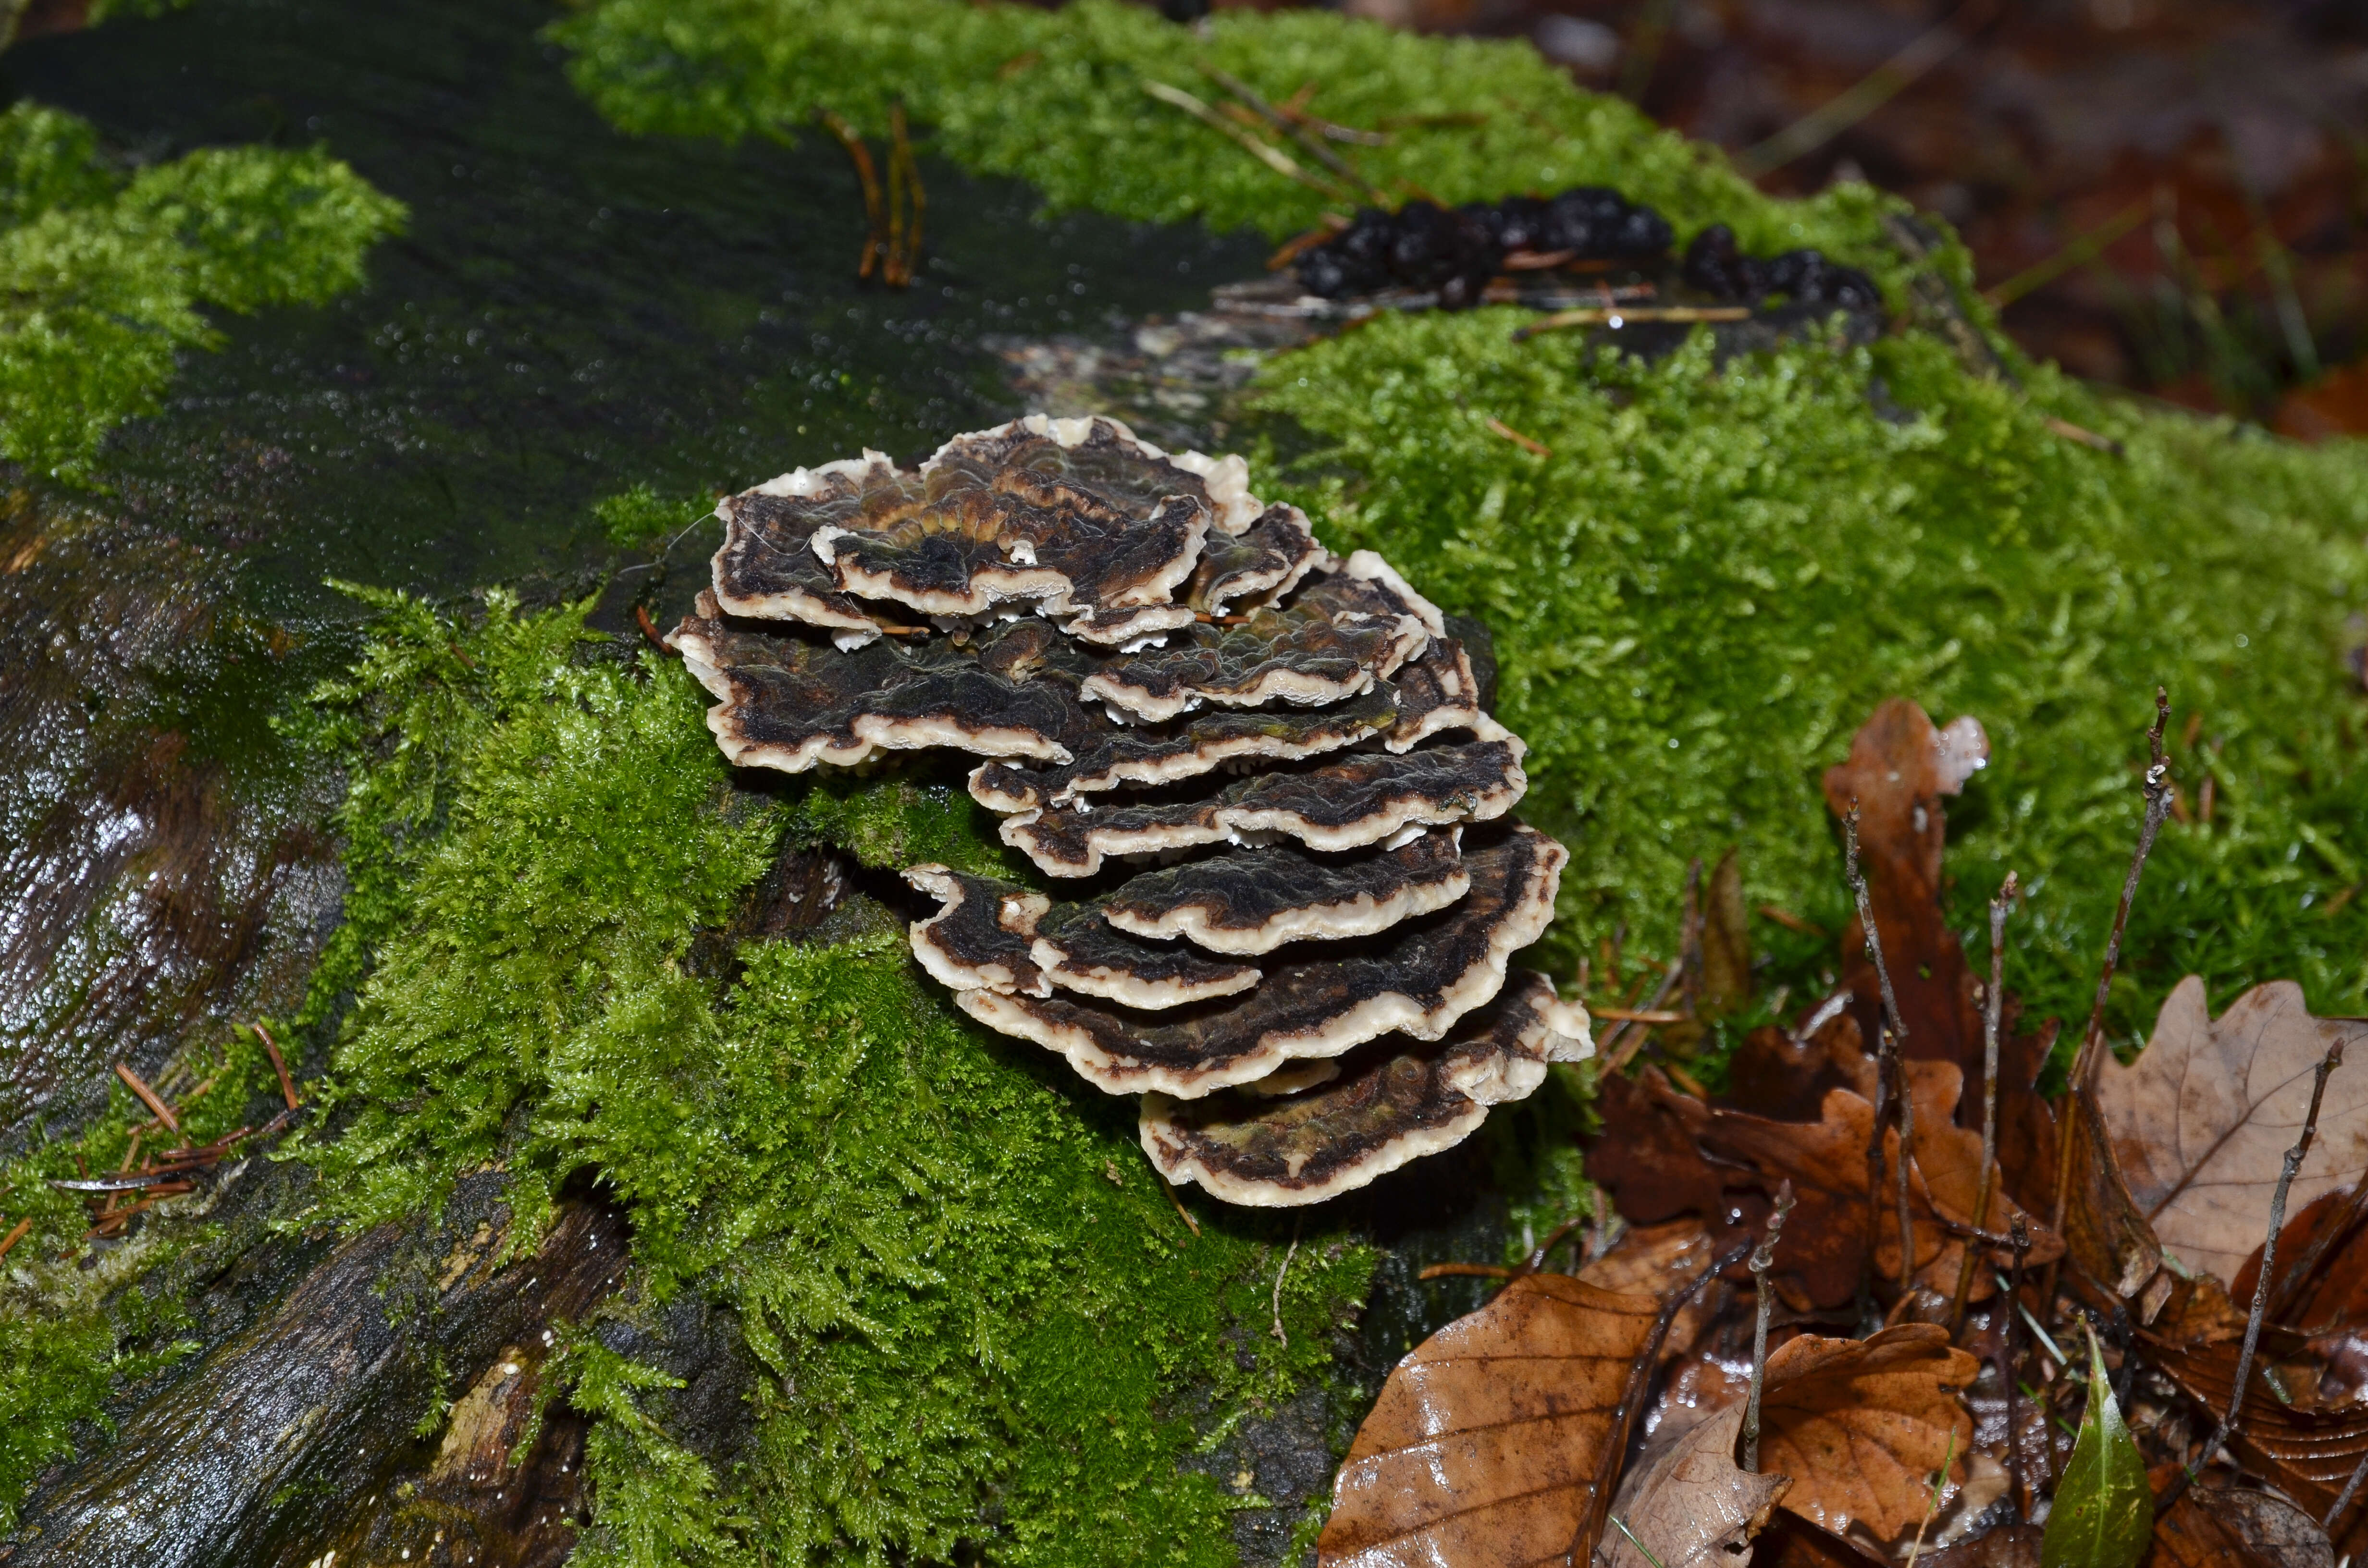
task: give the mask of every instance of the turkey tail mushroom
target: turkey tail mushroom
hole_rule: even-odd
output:
[[[1162,1173],[1238,1204],[1315,1203],[1467,1138],[1491,1108],[1533,1093],[1552,1064],[1590,1052],[1586,1017],[1541,976],[1508,967],[1550,923],[1565,850],[1509,815],[1526,790],[1523,743],[1483,710],[1492,666],[1449,631],[1442,613],[1373,551],[1331,555],[1296,508],[1258,501],[1241,459],[1160,451],[1113,420],[1032,416],[951,440],[911,472],[876,453],[787,474],[720,505],[727,528],[711,589],[668,640],[716,700],[708,722],[732,762],[794,773],[867,762],[882,752],[945,747],[979,757],[969,790],[1046,881],[1033,887],[922,863],[906,881],[939,906],[909,928],[916,959],[974,1020],[1057,1052],[1098,1088],[1142,1096],[1143,1143]]]

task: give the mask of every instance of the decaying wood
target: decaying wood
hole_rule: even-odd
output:
[[[619,1283],[628,1258],[626,1230],[617,1210],[587,1200],[564,1201],[539,1248],[515,1263],[497,1262],[508,1237],[500,1176],[490,1172],[467,1179],[438,1231],[424,1238],[401,1225],[386,1224],[338,1242],[268,1314],[163,1380],[163,1386],[120,1416],[117,1438],[36,1486],[14,1550],[0,1552],[8,1568],[61,1568],[137,1563],[145,1568],[294,1568],[335,1548],[343,1561],[391,1525],[378,1503],[468,1464],[421,1467],[406,1434],[434,1400],[460,1391],[438,1386],[439,1368],[460,1382],[484,1413],[452,1438],[472,1454],[525,1376],[518,1347],[540,1349],[553,1320],[579,1318]],[[465,1527],[483,1535],[512,1529],[502,1508],[480,1514],[456,1506],[446,1540]],[[499,1561],[556,1562],[557,1557],[506,1550]],[[531,1518],[517,1528],[550,1534]]]

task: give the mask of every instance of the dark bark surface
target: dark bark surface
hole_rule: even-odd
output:
[[[397,1488],[409,1482],[416,1509],[450,1516],[448,1536],[508,1553],[487,1561],[548,1562],[565,1554],[558,1526],[581,1501],[540,1457],[565,1454],[571,1432],[553,1429],[524,1466],[527,1483],[507,1463],[507,1444],[521,1434],[553,1322],[576,1319],[621,1281],[630,1241],[616,1210],[583,1199],[564,1204],[538,1249],[517,1262],[497,1262],[509,1238],[497,1175],[467,1181],[440,1225],[423,1235],[392,1223],[344,1239],[301,1276],[275,1308],[120,1419],[119,1435],[36,1491],[13,1549],[0,1549],[9,1564],[86,1568],[137,1562],[154,1568],[300,1564],[327,1549],[404,1528]],[[453,1381],[466,1388],[440,1440],[415,1435],[422,1415]]]

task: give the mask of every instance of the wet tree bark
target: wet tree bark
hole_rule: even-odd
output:
[[[120,1435],[37,1487],[14,1545],[0,1550],[8,1567],[295,1568],[336,1549],[341,1562],[395,1556],[407,1544],[412,1562],[550,1564],[564,1560],[582,1516],[581,1424],[559,1407],[517,1465],[509,1450],[528,1430],[555,1324],[577,1320],[621,1282],[630,1243],[620,1211],[589,1198],[565,1200],[540,1246],[524,1259],[498,1262],[509,1238],[501,1176],[488,1172],[466,1180],[442,1222],[423,1235],[390,1223],[337,1243],[267,1315],[212,1348],[199,1362],[120,1417]],[[448,1422],[438,1405],[457,1392]]]

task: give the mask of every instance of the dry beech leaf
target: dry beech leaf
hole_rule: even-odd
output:
[[[1829,809],[1839,818],[1857,801],[1870,900],[1893,979],[1911,1058],[1955,1062],[1972,1077],[1977,1074],[1983,1049],[1978,1010],[1972,1005],[1973,984],[1959,941],[1948,928],[1941,902],[1945,823],[1941,797],[1959,794],[1965,780],[1987,763],[1988,745],[1978,722],[1966,716],[1937,729],[1920,706],[1896,697],[1881,704],[1853,738],[1849,760],[1827,770],[1822,782]],[[1843,948],[1866,972],[1849,976],[1852,990],[1874,996],[1874,976],[1854,927]]]
[[[1816,1122],[1781,1121],[1709,1106],[1676,1092],[1657,1070],[1649,1068],[1634,1082],[1605,1081],[1605,1131],[1589,1152],[1589,1172],[1611,1191],[1622,1212],[1642,1222],[1689,1210],[1713,1219],[1720,1245],[1755,1226],[1765,1210],[1767,1190],[1792,1179],[1804,1212],[1787,1230],[1776,1256],[1775,1287],[1795,1309],[1836,1307],[1855,1298],[1865,1257],[1868,1206],[1865,1151],[1873,1126],[1871,1102],[1848,1089],[1828,1090]],[[1959,1226],[1969,1223],[1977,1184],[1980,1138],[1951,1121],[1962,1081],[1953,1064],[1915,1062],[1907,1071],[1918,1110],[1914,1202],[1916,1262],[1929,1284],[1942,1291],[1952,1289],[1963,1244],[1932,1218],[1936,1211]],[[1876,1269],[1882,1278],[1896,1277],[1898,1251],[1895,1211],[1886,1204],[1876,1219]],[[2042,1231],[2032,1256],[2043,1262],[2055,1255],[2053,1233]],[[2011,1221],[2012,1205],[2000,1199],[1990,1217],[1993,1233]],[[1885,1135],[1885,1193],[1896,1171],[1896,1138]],[[1986,1272],[1976,1272],[1976,1295],[1986,1300],[1995,1287]]]
[[[1872,904],[1906,1028],[1908,1058],[1955,1062],[1968,1085],[1957,1112],[1962,1124],[1977,1128],[1983,1104],[1984,1021],[1975,982],[1941,903],[1945,820],[1941,797],[1955,794],[1987,756],[1987,741],[1976,721],[1964,717],[1939,729],[1915,703],[1896,698],[1881,705],[1854,737],[1849,760],[1827,772],[1823,785],[1829,808],[1839,819],[1856,800],[1861,812],[1860,836]],[[2009,995],[2001,1017],[1998,1156],[2005,1192],[2028,1208],[2053,1208],[2055,1131],[2052,1111],[2033,1085],[2055,1040],[2056,1021],[2047,1019],[2033,1035],[2020,1032],[2020,1003]],[[1855,922],[1842,942],[1850,1017],[1864,1039],[1873,1039],[1882,1018],[1880,987]]]
[[[1996,1528],[1976,1538],[1922,1553],[1917,1558],[1918,1568],[2040,1568],[2043,1528],[2031,1525],[2009,1525]]]
[[[1583,1282],[1615,1294],[1663,1298],[1675,1290],[1689,1288],[1705,1272],[1715,1255],[1710,1232],[1699,1220],[1688,1218],[1665,1224],[1630,1227],[1609,1250],[1586,1263],[1576,1277]]]
[[[2230,1437],[2229,1448],[2247,1470],[2268,1480],[2315,1517],[2323,1517],[2368,1449],[2368,1406],[2357,1405],[2333,1410],[2299,1409],[2285,1403],[2271,1384],[2265,1361],[2278,1351],[2280,1335],[2264,1336],[2265,1355],[2256,1361],[2242,1417]],[[2242,1345],[2234,1337],[2185,1346],[2153,1345],[2149,1361],[2186,1396],[2209,1412],[2226,1410]]]
[[[1767,1470],[1756,1474],[1740,1470],[1734,1458],[1744,1414],[1743,1406],[1735,1403],[1694,1426],[1634,1471],[1622,1486],[1614,1511],[1634,1536],[1613,1529],[1604,1543],[1610,1568],[1694,1568],[1713,1563],[1725,1568],[1746,1568],[1754,1556],[1750,1543],[1793,1483],[1788,1476]],[[1638,1543],[1652,1553],[1649,1562]]]
[[[1779,1508],[1754,1544],[1754,1568],[1886,1568],[1885,1564],[1853,1545],[1833,1536],[1786,1509]],[[1928,1551],[1918,1561],[1930,1565],[1935,1554]]]
[[[2335,1549],[2317,1522],[2289,1503],[2263,1493],[2191,1485],[2156,1525],[2152,1550],[2141,1568],[2335,1568]],[[2156,1471],[2157,1491],[2175,1467],[2164,1466]]]
[[[1713,1165],[1703,1153],[1757,1174],[1757,1187],[1766,1190],[1789,1178],[1802,1211],[1787,1227],[1776,1255],[1775,1284],[1794,1305],[1830,1309],[1855,1298],[1865,1256],[1868,1227],[1867,1149],[1874,1124],[1871,1101],[1845,1088],[1827,1091],[1817,1123],[1784,1122],[1709,1107],[1675,1092],[1656,1070],[1646,1069],[1630,1094],[1656,1116],[1611,1121],[1597,1149],[1627,1143],[1634,1134],[1649,1140],[1650,1161],[1598,1160],[1590,1166],[1626,1211],[1634,1197],[1667,1199],[1654,1178],[1667,1173],[1679,1177],[1669,1185],[1713,1214],[1726,1205],[1723,1184],[1751,1176]],[[1952,1122],[1963,1077],[1951,1062],[1915,1062],[1906,1069],[1918,1108],[1915,1173],[1911,1185],[1914,1262],[1925,1284],[1945,1293],[1953,1288],[1964,1244],[1934,1219],[1936,1214],[1961,1227],[1970,1223],[1980,1168],[1980,1137]],[[1881,1279],[1896,1278],[1899,1252],[1896,1210],[1888,1200],[1897,1167],[1896,1134],[1885,1132],[1884,1201],[1874,1218],[1875,1270]],[[1995,1233],[2011,1223],[2015,1206],[2001,1197],[1994,1202],[1989,1229]],[[2044,1263],[2057,1255],[2054,1233],[2040,1228],[2031,1257]],[[1676,1131],[1691,1132],[1696,1145],[1691,1166],[1683,1162]],[[1985,1271],[1976,1271],[1976,1296],[1986,1300],[1995,1288]],[[1722,1195],[1703,1203],[1706,1189]]]
[[[1604,1508],[1678,1300],[1614,1293],[1565,1276],[1533,1275],[1516,1280],[1484,1308],[1448,1325],[1399,1361],[1359,1432],[1336,1480],[1333,1510],[1318,1542],[1318,1563],[1326,1568],[1381,1568],[1400,1564],[1436,1568],[1507,1568],[1525,1563],[1587,1563],[1601,1529]]]
[[[2129,1192],[2094,1095],[2085,1088],[2075,1091],[2082,1108],[2074,1119],[2067,1156],[2072,1165],[2064,1216],[2064,1241],[2070,1261],[2080,1273],[2118,1298],[2133,1297],[2162,1268],[2161,1249],[2152,1228]]]
[[[2356,1187],[2332,1192],[2290,1213],[2280,1237],[2277,1258],[2278,1287],[2270,1302],[2270,1320],[2308,1334],[2368,1324],[2368,1245],[2362,1245],[2362,1227],[2368,1215],[2368,1196]],[[2257,1245],[2227,1290],[2233,1299],[2249,1302],[2257,1286],[2263,1251]]]
[[[1886,1549],[1912,1535],[1930,1506],[1932,1474],[1949,1462],[1951,1483],[1963,1483],[1974,1434],[1972,1419],[1956,1395],[1979,1370],[1976,1358],[1952,1346],[1945,1327],[1918,1324],[1888,1328],[1863,1341],[1802,1335],[1771,1353],[1767,1365],[1760,1454],[1762,1468],[1794,1478],[1783,1506],[1846,1540],[1861,1533]]]
[[[2231,1281],[2265,1233],[2271,1193],[2304,1119],[2317,1064],[2339,1040],[2355,1053],[2355,1065],[2328,1078],[2315,1144],[2294,1182],[2288,1204],[2295,1210],[2368,1175],[2368,1065],[2358,1053],[2368,1022],[2314,1018],[2293,982],[2271,982],[2245,993],[2216,1020],[2210,1017],[2203,980],[2191,975],[2173,989],[2144,1052],[2127,1068],[2107,1054],[2100,1058],[2096,1094],[2123,1178],[2161,1244],[2190,1267]]]

